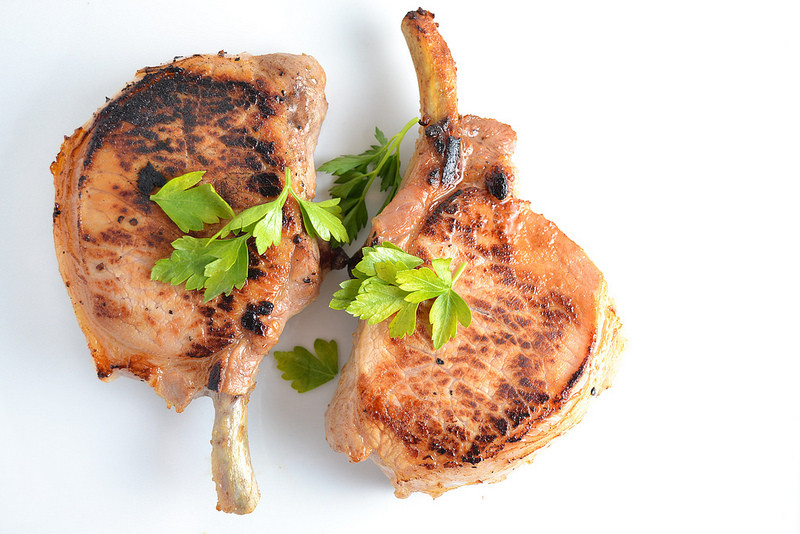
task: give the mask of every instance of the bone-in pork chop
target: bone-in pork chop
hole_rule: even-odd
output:
[[[459,327],[456,338],[437,351],[433,349],[430,330],[422,316],[412,337],[391,339],[387,321],[373,325],[361,320],[355,336],[353,352],[342,373],[338,389],[325,417],[329,445],[358,462],[370,456],[391,479],[400,498],[418,490],[436,496],[460,485],[501,480],[512,469],[581,419],[592,397],[608,387],[623,342],[617,317],[602,274],[578,246],[516,195],[517,172],[511,161],[516,135],[509,126],[490,119],[457,114],[455,64],[431,14],[420,9],[405,16],[402,26],[419,79],[422,117],[420,135],[400,192],[374,222],[368,243],[392,242],[429,263],[433,258],[451,257],[454,265],[469,263],[455,288],[470,306],[474,319],[468,328]]]
[[[306,55],[227,56],[199,55],[140,71],[133,81],[66,140],[52,170],[55,180],[54,234],[59,265],[82,330],[86,336],[100,378],[109,379],[122,372],[146,381],[171,405],[181,412],[194,397],[211,395],[216,407],[212,459],[220,509],[241,513],[252,511],[259,497],[250,466],[246,428],[246,405],[260,362],[277,341],[288,318],[297,313],[317,296],[322,276],[318,244],[305,232],[297,205],[291,200],[284,206],[281,243],[259,255],[251,243],[248,281],[243,289],[204,302],[203,293],[149,279],[155,261],[171,256],[171,242],[183,234],[148,196],[169,179],[190,171],[207,170],[202,182],[211,184],[236,211],[274,199],[283,187],[284,168],[292,168],[294,189],[305,199],[314,198],[316,174],[312,155],[327,106],[324,95],[325,75],[317,61]]]

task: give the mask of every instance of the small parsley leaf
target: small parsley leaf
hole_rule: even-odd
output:
[[[390,336],[394,338],[409,336],[414,333],[416,326],[416,319],[419,303],[415,302],[404,302],[400,310],[391,322],[389,328]]]
[[[338,374],[338,347],[335,340],[327,341],[316,339],[314,343],[314,350],[316,355],[301,346],[295,346],[292,351],[275,351],[274,355],[277,362],[277,368],[283,372],[282,378],[291,382],[291,387],[301,393],[311,390],[333,379]]]
[[[400,263],[407,269],[412,269],[422,264],[424,262],[419,258],[407,253],[392,243],[386,242],[376,247],[365,247],[362,249],[363,259],[356,265],[355,270],[367,277],[376,275],[375,263],[384,262]]]
[[[457,321],[461,323],[464,327],[468,327],[471,323],[471,312],[465,301],[456,293],[451,289],[436,298],[431,308],[429,318],[432,325],[432,339],[434,347],[437,350],[446,343],[455,337],[457,329]]]
[[[288,190],[299,206],[306,231],[313,237],[318,237],[328,242],[332,238],[341,242],[347,238],[347,231],[343,225],[340,217],[341,209],[338,205],[341,199],[335,198],[316,203],[299,198],[291,187],[291,172],[287,167],[285,177],[285,187],[284,191]]]
[[[355,299],[346,309],[348,313],[367,321],[371,324],[376,324],[385,320],[403,307],[403,302],[407,293],[398,287],[387,283],[375,276],[364,281],[359,288],[359,292]]]
[[[333,309],[338,310],[344,310],[355,300],[362,282],[362,279],[348,279],[340,284],[341,289],[335,292],[329,306]]]
[[[421,302],[441,295],[450,289],[449,281],[442,280],[436,272],[426,267],[415,270],[408,270],[398,274],[397,278],[398,286],[409,293],[406,299],[409,302]]]
[[[151,272],[151,279],[170,283],[176,285],[186,282],[186,290],[202,289],[206,282],[205,267],[217,258],[209,254],[205,247],[206,240],[189,236],[184,236],[172,242],[174,250],[171,257],[157,260]]]
[[[342,209],[338,206],[340,198],[329,199],[318,203],[303,200],[298,198],[305,227],[312,237],[319,237],[326,241],[330,241],[331,237],[340,242],[345,242],[348,238],[347,230],[343,225],[339,215]]]
[[[206,171],[194,171],[177,177],[167,182],[157,193],[150,195],[150,199],[157,203],[168,216],[183,232],[196,231],[202,230],[205,223],[216,223],[221,219],[233,218],[234,213],[229,204],[217,194],[212,185],[204,184],[194,187],[203,177]]]
[[[216,258],[216,260],[208,264],[205,268],[204,274],[207,278],[205,285],[206,290],[203,296],[206,302],[223,293],[230,294],[234,287],[240,290],[246,282],[248,271],[248,254],[247,241],[248,237],[246,234],[235,238],[223,240],[210,241],[208,247]]]

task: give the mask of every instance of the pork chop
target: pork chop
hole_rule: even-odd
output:
[[[351,355],[342,372],[337,392],[326,414],[327,439],[334,450],[345,453],[354,463],[370,457],[389,477],[399,498],[419,490],[434,496],[461,485],[497,481],[583,417],[591,398],[609,386],[618,355],[624,344],[615,310],[602,274],[581,249],[546,218],[532,211],[528,202],[516,198],[517,171],[511,161],[516,135],[509,126],[493,120],[457,114],[455,64],[431,14],[421,9],[407,14],[401,25],[418,75],[422,115],[419,139],[398,195],[374,221],[368,244],[391,242],[428,263],[434,258],[453,257],[452,265],[469,263],[455,288],[474,313],[471,326],[459,329],[455,340],[434,351],[430,330],[421,314],[415,334],[400,340],[389,337],[388,321],[372,325],[360,320]]]
[[[327,105],[324,97],[325,73],[313,58],[303,55],[230,56],[223,54],[198,55],[139,71],[134,79],[68,139],[51,168],[55,181],[54,237],[60,270],[101,379],[108,380],[122,372],[146,382],[180,413],[196,396],[211,395],[216,407],[212,459],[219,500],[218,509],[239,513],[251,512],[258,500],[258,490],[250,466],[246,427],[246,406],[261,360],[277,342],[287,320],[316,298],[323,274],[317,242],[305,232],[297,204],[290,200],[284,208],[281,243],[259,255],[251,242],[248,281],[243,289],[204,302],[203,293],[149,279],[153,263],[172,254],[171,242],[183,234],[148,196],[167,180],[190,171],[207,170],[202,182],[211,184],[236,212],[275,198],[283,187],[284,168],[291,167],[293,188],[306,200],[314,197],[316,179],[313,152]],[[209,235],[218,227],[193,235]]]

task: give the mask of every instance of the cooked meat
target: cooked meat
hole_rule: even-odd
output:
[[[553,224],[516,197],[517,172],[511,161],[516,135],[509,126],[490,119],[457,114],[455,65],[430,13],[420,10],[406,14],[402,26],[417,72],[421,96],[422,128],[400,193],[374,221],[369,243],[390,242],[427,261],[437,257],[452,257],[454,266],[466,261],[468,266],[455,287],[473,310],[473,323],[467,328],[459,327],[456,339],[434,352],[425,319],[420,318],[415,334],[402,340],[389,338],[388,321],[371,326],[362,320],[355,335],[354,350],[342,373],[338,389],[326,415],[327,437],[331,447],[358,462],[370,456],[390,478],[400,498],[418,490],[436,496],[460,485],[501,480],[522,461],[530,461],[535,452],[582,419],[592,397],[608,387],[624,339],[602,275],[585,253]]]
[[[246,405],[262,358],[275,345],[288,319],[317,297],[322,275],[318,245],[304,230],[299,209],[292,199],[285,205],[281,243],[260,256],[251,243],[248,281],[244,288],[204,303],[203,293],[149,279],[155,260],[171,256],[171,242],[183,234],[148,196],[169,179],[190,171],[207,170],[204,178],[236,211],[274,199],[283,187],[284,167],[292,168],[294,189],[306,199],[314,197],[316,176],[312,155],[327,106],[324,96],[325,74],[313,57],[292,55],[230,56],[198,55],[138,72],[134,80],[65,141],[52,170],[55,180],[54,235],[60,270],[101,379],[107,380],[122,372],[147,382],[179,413],[197,396],[212,395],[216,409],[212,459],[221,510],[246,514],[257,504],[258,491],[250,466],[246,429]]]

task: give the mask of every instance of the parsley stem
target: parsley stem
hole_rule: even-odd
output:
[[[373,174],[373,179],[377,172],[384,165],[392,153],[399,154],[399,147],[406,133],[410,128],[410,127],[419,122],[419,119],[415,117],[406,124],[401,131],[392,137],[390,141],[386,146],[387,149],[380,162],[376,166],[370,174]]]
[[[458,268],[453,276],[451,286],[452,287],[463,272],[468,264],[464,261]]]
[[[366,196],[371,187],[372,183],[377,176],[379,172],[393,153],[399,157],[399,149],[403,139],[408,130],[415,124],[419,123],[419,119],[415,117],[404,126],[401,131],[394,135],[378,154],[383,153],[383,155],[372,171],[363,175],[368,178],[368,181],[361,194],[358,203],[365,203]],[[399,184],[395,184],[393,188],[392,194],[388,195],[383,207],[385,207],[394,196],[398,190]]]

